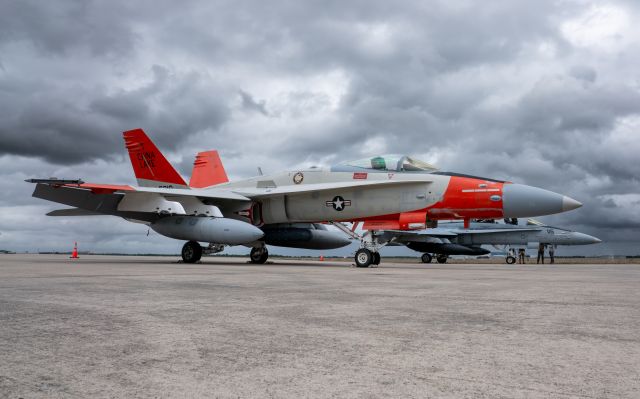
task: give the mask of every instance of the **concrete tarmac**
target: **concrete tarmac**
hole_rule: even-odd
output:
[[[561,265],[383,264],[381,268],[359,269],[340,262],[285,261],[264,265],[249,265],[244,258],[204,258],[203,264],[178,264],[175,257],[134,257],[84,256],[75,262],[61,255],[0,255],[0,398],[150,397],[293,398],[307,397],[532,398],[640,398],[640,265]]]

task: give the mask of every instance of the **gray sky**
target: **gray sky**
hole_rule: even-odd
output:
[[[30,198],[33,186],[21,181],[27,178],[54,176],[109,183],[135,183],[120,133],[131,128],[143,127],[187,179],[195,152],[218,148],[231,178],[250,177],[259,165],[266,173],[313,165],[325,165],[382,152],[413,154],[447,170],[511,180],[564,193],[585,203],[579,210],[540,220],[597,236],[608,242],[567,253],[612,254],[640,254],[640,23],[640,6],[637,1],[399,1],[184,1],[7,1],[0,2],[0,179],[5,183],[0,198],[0,249],[24,250],[49,249],[68,250],[76,239],[84,250],[139,252],[177,252],[183,243],[148,233],[146,227],[113,218],[51,218],[43,214],[61,206]]]

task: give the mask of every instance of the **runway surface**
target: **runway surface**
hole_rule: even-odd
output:
[[[280,261],[276,264],[248,265],[243,258],[205,258],[203,264],[179,264],[174,257],[129,257],[85,256],[75,262],[62,255],[0,255],[0,398],[67,397],[388,397],[517,398],[521,397],[640,398],[640,265],[527,265],[385,264],[377,269],[360,269],[338,262]]]

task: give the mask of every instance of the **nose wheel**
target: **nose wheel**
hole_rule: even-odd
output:
[[[428,253],[424,253],[421,257],[421,261],[424,263],[431,263],[432,261],[432,255]]]
[[[374,265],[379,265],[381,258],[379,252],[374,252],[370,250],[365,248],[361,248],[356,252],[355,257],[355,262],[357,267],[365,268]]]

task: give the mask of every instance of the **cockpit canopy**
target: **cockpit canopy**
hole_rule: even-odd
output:
[[[420,160],[415,159],[405,155],[391,154],[387,154],[346,162],[335,166],[331,170],[338,171],[349,171],[353,170],[389,172],[432,172],[438,170],[435,166]]]

